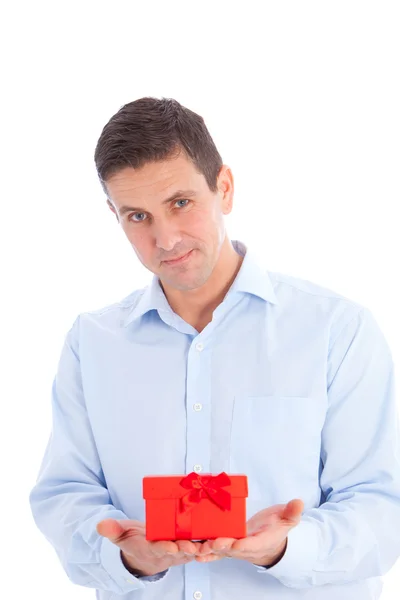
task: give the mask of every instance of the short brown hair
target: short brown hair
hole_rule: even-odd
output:
[[[98,175],[104,191],[107,196],[106,180],[127,166],[138,169],[147,163],[173,158],[184,152],[192,161],[198,172],[203,174],[211,191],[217,191],[217,178],[222,164],[222,159],[210,135],[202,117],[171,98],[144,97],[122,106],[103,128],[95,150],[94,158]]]

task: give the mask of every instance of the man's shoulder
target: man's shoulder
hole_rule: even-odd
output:
[[[369,311],[363,304],[338,291],[329,286],[321,284],[311,280],[286,273],[274,271],[267,271],[269,276],[279,303],[285,309],[297,312],[305,317],[308,315],[312,318],[319,316],[323,317],[331,325],[335,324],[339,327],[348,322],[356,316],[364,311]]]
[[[298,296],[312,298],[331,300],[338,301],[342,301],[357,308],[362,308],[361,304],[342,293],[339,292],[328,286],[320,284],[314,281],[286,273],[275,271],[267,271],[274,288],[276,294],[297,294]]]
[[[119,327],[123,324],[125,318],[138,302],[147,288],[149,286],[144,286],[144,287],[136,289],[121,299],[94,309],[80,312],[77,318],[81,323],[102,325],[110,328]]]

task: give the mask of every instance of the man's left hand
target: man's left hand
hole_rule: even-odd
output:
[[[285,504],[280,504],[262,510],[251,517],[247,522],[247,537],[241,539],[227,538],[218,538],[214,540],[208,540],[202,544],[200,551],[196,558],[197,562],[207,562],[229,557],[245,560],[254,564],[262,566],[272,566],[282,558],[286,549],[288,531],[299,524],[304,507],[303,501],[299,499],[294,499]]]

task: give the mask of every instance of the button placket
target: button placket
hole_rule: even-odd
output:
[[[187,386],[186,391],[188,404],[187,407],[187,440],[186,473],[193,472],[197,474],[208,472],[210,461],[210,449],[209,445],[210,433],[210,392],[209,388],[210,356],[207,351],[207,344],[197,339],[193,344],[189,353],[187,371]]]

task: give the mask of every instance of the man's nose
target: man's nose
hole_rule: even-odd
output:
[[[181,236],[177,230],[171,227],[159,227],[155,233],[155,242],[157,247],[168,252],[172,251],[175,246],[181,242]]]

